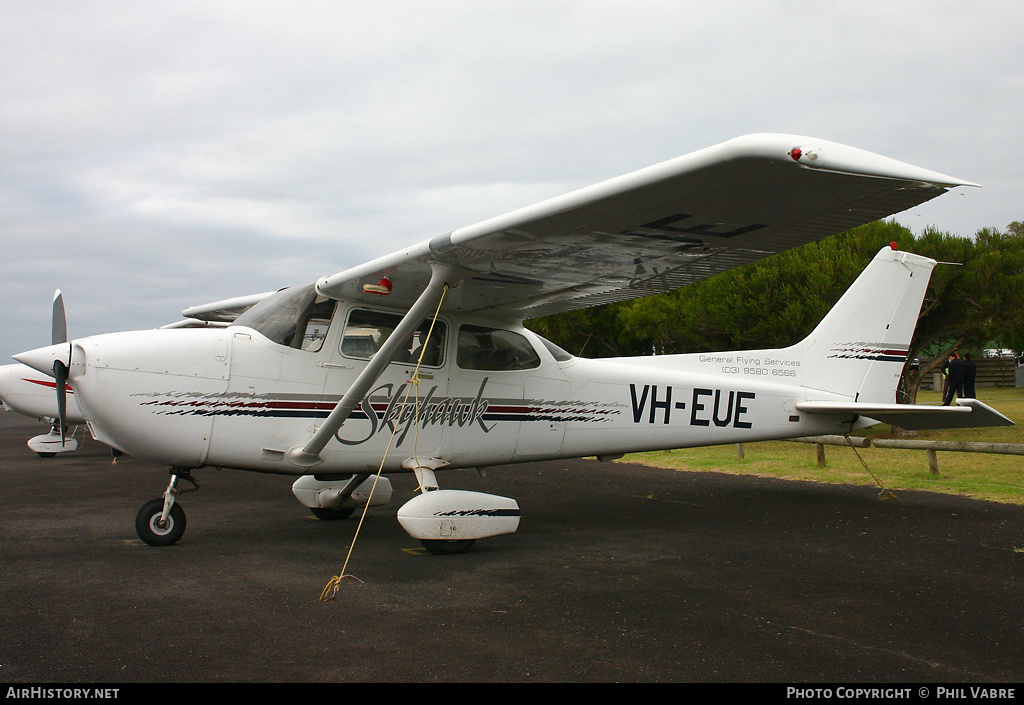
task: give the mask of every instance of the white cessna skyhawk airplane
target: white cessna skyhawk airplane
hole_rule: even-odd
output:
[[[56,378],[58,392],[71,385],[95,438],[126,454],[172,466],[165,495],[144,505],[135,522],[140,538],[153,545],[172,545],[184,532],[186,518],[176,498],[179,482],[206,465],[299,476],[292,491],[320,517],[347,516],[357,506],[386,503],[392,491],[383,473],[414,472],[423,491],[397,511],[401,525],[434,553],[466,551],[475,539],[514,532],[520,512],[514,499],[438,488],[435,471],[581,456],[611,459],[629,452],[844,433],[884,421],[906,428],[971,427],[1012,423],[998,412],[972,399],[953,407],[896,405],[895,390],[935,260],[887,248],[882,250],[807,339],[783,349],[592,360],[576,358],[523,327],[522,320],[666,291],[909,208],[967,182],[839,144],[805,137],[766,134],[742,137],[461,229],[302,286],[280,290],[238,316],[227,328],[134,331],[89,337],[20,354],[15,359]],[[235,314],[216,304],[184,311],[189,317],[231,320]]]

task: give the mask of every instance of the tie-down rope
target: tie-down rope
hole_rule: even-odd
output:
[[[395,424],[387,445],[368,497],[339,575],[332,577],[321,593],[320,601],[333,601],[338,593],[342,580],[347,579],[361,580],[355,576],[347,574],[346,570],[351,557],[373,495],[395,437],[399,430],[399,425]],[[421,346],[420,353],[408,388],[400,406],[398,418],[402,418],[410,396],[415,391],[413,398],[414,410],[413,426],[414,430],[413,457],[418,457],[417,453],[420,409],[419,404],[419,373],[427,346],[434,329],[443,301],[449,287],[445,285],[428,330],[427,335]]]

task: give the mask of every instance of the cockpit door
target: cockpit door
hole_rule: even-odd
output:
[[[327,374],[324,362],[330,355],[331,321],[337,302],[320,297],[309,287],[282,290],[242,316],[229,329],[230,378],[214,418],[209,464],[240,458],[253,465],[281,462],[284,451],[307,440],[317,424],[329,411],[322,399]]]
[[[344,453],[346,465],[361,461],[369,471],[379,468],[385,452],[389,454],[391,466],[411,457],[426,459],[437,455],[441,449],[446,428],[445,411],[448,406],[448,322],[440,319],[433,323],[427,318],[372,387],[325,449],[325,453]],[[353,305],[335,315],[345,323],[324,365],[326,376],[323,392],[323,402],[333,408],[398,325],[402,315]]]

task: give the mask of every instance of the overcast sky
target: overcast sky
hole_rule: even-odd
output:
[[[1024,139],[1021,135],[1024,65],[1020,51],[1024,4],[1017,2],[857,2],[511,1],[377,2],[142,2],[0,0],[0,357],[49,343],[50,301],[55,288],[64,290],[71,336],[172,323],[186,306],[310,281],[467,224],[750,132],[788,132],[841,142],[984,185],[956,191],[896,218],[917,232],[929,225],[962,235],[1024,219]]]

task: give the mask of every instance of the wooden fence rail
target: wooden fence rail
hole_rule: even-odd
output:
[[[937,455],[938,451],[951,452],[969,452],[999,454],[1024,455],[1024,444],[979,442],[888,439],[871,439],[852,436],[816,436],[790,439],[792,442],[813,443],[816,447],[818,466],[825,467],[824,445],[832,445],[865,448],[870,447],[873,443],[876,448],[919,450],[926,450],[930,472],[935,475],[939,473]]]
[[[1024,444],[977,442],[954,441],[905,440],[897,439],[877,439],[872,443],[879,448],[893,448],[923,450],[988,453],[1001,454],[1024,455]]]
[[[867,438],[852,436],[827,435],[825,436],[815,436],[791,439],[794,442],[815,444],[816,450],[818,467],[825,467],[826,463],[824,445],[836,445],[848,447],[856,447],[865,448],[870,447],[871,441]]]
[[[914,440],[887,439],[875,439],[874,446],[881,448],[923,450],[927,452],[928,463],[930,473],[937,476],[939,472],[937,451],[965,452],[974,452],[998,454],[1024,455],[1024,444],[975,442]]]

